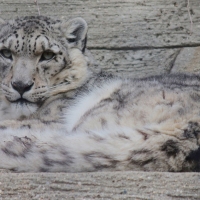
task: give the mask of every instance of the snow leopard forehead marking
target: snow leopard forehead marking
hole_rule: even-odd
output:
[[[17,18],[19,19],[9,21],[8,23],[3,26],[1,31],[0,32],[0,41],[4,44],[6,48],[10,49],[17,54],[26,54],[26,52],[29,56],[33,54],[38,54],[45,50],[50,49],[53,45],[55,50],[58,49],[59,45],[53,41],[52,42],[53,37],[57,39],[57,35],[55,30],[53,26],[57,23],[61,22],[58,20],[54,20],[50,18],[42,16],[37,16],[39,17],[31,17]],[[37,43],[40,43],[39,48],[37,44]]]
[[[13,20],[9,20],[6,24],[5,22],[2,26],[3,32],[1,29],[0,34],[0,39],[4,38],[2,37],[10,36],[7,34],[16,34],[16,30],[18,30],[23,29],[25,34],[31,34],[36,30],[40,30],[42,34],[47,34],[53,30],[53,25],[60,22],[60,20],[55,20],[51,18],[43,16],[27,16],[29,17],[24,17],[15,19]]]

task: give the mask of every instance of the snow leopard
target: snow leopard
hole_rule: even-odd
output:
[[[0,109],[0,168],[10,170],[14,172],[84,172],[107,171],[146,171],[179,172],[200,171],[200,76],[196,74],[168,74],[133,79],[126,77],[121,77],[98,70],[94,70],[94,62],[92,56],[87,48],[87,33],[88,27],[86,22],[83,18],[63,19],[56,19],[44,16],[27,16],[9,20],[1,20],[0,31],[0,62],[1,84]]]

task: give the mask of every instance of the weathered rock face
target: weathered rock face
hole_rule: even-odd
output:
[[[9,174],[4,173],[0,174],[1,190],[0,199],[7,200],[14,199],[27,200],[31,199],[40,200],[40,199],[57,200],[65,199],[69,200],[73,199],[77,200],[112,199],[124,199],[145,200],[149,199],[158,200],[170,200],[174,199],[179,200],[200,200],[200,174],[190,173],[180,174],[182,173],[154,173],[132,172],[117,172],[101,173],[97,173],[86,173],[70,174],[64,173],[26,174]]]
[[[150,75],[179,72],[193,72],[198,73],[200,70],[200,0],[126,0],[122,1],[118,0],[71,0],[67,1],[61,0],[38,0],[39,8],[42,15],[71,18],[79,16],[83,17],[88,23],[89,27],[88,38],[88,46],[95,58],[98,66],[103,70],[122,75],[133,77],[141,77]],[[184,173],[180,174],[172,173],[151,173],[125,172],[103,173],[65,174],[22,174],[6,173],[3,171],[0,175],[0,199],[91,199],[170,199],[200,199],[200,175],[196,173]],[[34,1],[22,0],[15,1],[9,0],[0,0],[0,18],[9,19],[17,16],[34,15],[38,15],[38,9]]]
[[[148,75],[181,71],[199,72],[200,68],[198,52],[198,45],[200,45],[200,1],[196,0],[153,0],[149,1],[145,0],[101,0],[97,1],[89,0],[73,0],[69,1],[57,0],[38,0],[39,8],[42,15],[54,16],[58,18],[71,18],[79,16],[83,17],[88,23],[89,27],[88,38],[88,46],[102,69],[119,74],[124,74],[133,77],[140,77]],[[1,17],[7,19],[23,15],[38,15],[38,10],[33,1],[21,0],[16,1],[8,0],[0,0],[0,5]]]

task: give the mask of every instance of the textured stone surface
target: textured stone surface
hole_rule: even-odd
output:
[[[71,18],[79,16],[83,17],[88,23],[89,27],[88,40],[88,45],[97,61],[96,62],[103,70],[122,75],[128,75],[132,77],[142,77],[147,75],[176,72],[200,72],[200,0],[194,0],[98,0],[38,0],[40,11],[42,15],[54,16],[58,18]],[[106,199],[138,199],[169,200],[173,199],[180,200],[184,199],[191,200],[200,200],[200,174],[196,173],[155,173],[133,172],[96,173],[70,174],[64,173],[40,174],[13,174],[3,170],[0,174],[0,200],[11,199],[18,199],[23,200],[32,199],[43,200],[69,199],[83,200]],[[18,16],[33,15],[37,15],[38,11],[33,0],[0,0],[0,18],[9,19]],[[190,12],[193,24],[192,25],[188,11]],[[186,5],[190,2],[189,9]]]
[[[142,77],[146,76],[162,74],[170,72],[173,66],[175,60],[180,51],[180,48],[176,48],[174,49],[164,49],[142,50],[124,50],[118,51],[120,50],[91,50],[92,53],[96,61],[98,67],[105,71],[111,72],[116,74],[121,75],[132,77]]]
[[[80,16],[86,19],[89,25],[89,46],[93,48],[115,48],[119,49],[123,48],[154,47],[163,47],[189,45],[200,45],[200,27],[199,23],[200,19],[200,1],[196,0],[190,0],[190,10],[193,22],[193,34],[190,36],[190,20],[187,8],[187,0],[136,0],[85,0],[38,0],[41,14],[68,18]],[[34,3],[34,0],[20,0],[16,1],[10,0],[1,0],[0,3],[1,17],[7,18],[24,15],[30,15],[37,14],[37,8]]]
[[[200,47],[191,48],[189,47],[187,48],[182,48],[179,55],[178,55],[173,67],[172,72],[187,72],[196,73],[200,73]]]
[[[179,173],[154,173],[132,172],[117,172],[101,173],[79,173],[75,174],[59,173],[21,174],[1,173],[0,175],[0,199],[6,200],[15,199],[25,200],[32,199],[39,200],[37,199],[59,200],[63,199],[87,200],[102,199],[106,200],[111,199],[122,199],[126,200],[130,199],[145,200],[149,199],[158,200],[169,200],[173,199],[180,200],[200,200],[200,174],[194,173],[187,173],[183,174]]]
[[[191,48],[200,45],[200,1],[194,0],[189,0],[189,7],[187,7],[188,0],[153,0],[149,1],[143,0],[99,0],[95,1],[91,0],[72,0],[68,1],[60,0],[38,0],[39,8],[41,14],[59,18],[71,18],[79,16],[83,17],[88,23],[89,27],[88,38],[88,47],[93,51],[98,63],[104,69],[120,74],[120,73],[131,76],[142,76],[163,73],[169,73],[177,56],[178,48],[191,46],[190,51],[195,51]],[[38,15],[38,10],[33,0],[20,0],[16,1],[8,0],[0,0],[0,16],[5,19],[13,18],[17,16],[32,15]],[[184,62],[177,62],[178,67],[174,71],[180,70],[184,69]],[[191,18],[193,22],[192,25],[188,11],[190,11]],[[199,67],[196,66],[194,71],[198,71]],[[187,57],[188,55],[183,55]]]

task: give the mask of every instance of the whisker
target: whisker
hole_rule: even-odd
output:
[[[25,104],[27,108],[31,113],[31,111],[27,103]]]

